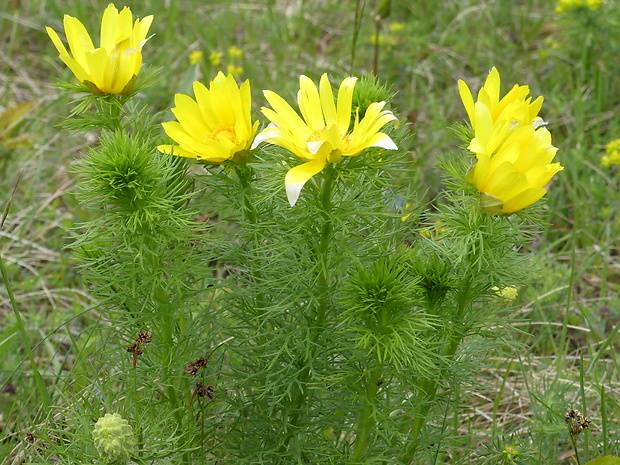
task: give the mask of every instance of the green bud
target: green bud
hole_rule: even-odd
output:
[[[391,12],[391,0],[382,0],[377,9],[377,15],[382,19],[388,18]]]
[[[101,457],[105,461],[109,463],[121,459],[128,459],[134,449],[136,442],[131,427],[126,420],[121,417],[117,412],[113,414],[106,414],[98,420],[92,434],[95,446]]]
[[[392,90],[391,86],[385,84],[381,84],[375,76],[364,76],[356,83],[353,94],[352,102],[353,120],[357,112],[359,120],[363,118],[368,108],[372,103],[381,102],[383,101],[389,103],[393,98],[395,94]]]

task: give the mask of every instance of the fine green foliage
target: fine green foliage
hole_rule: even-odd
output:
[[[620,138],[620,19],[618,2],[554,12],[556,2],[511,1],[392,2],[388,1],[300,2],[150,2],[131,6],[134,17],[154,16],[136,86],[128,96],[90,96],[61,62],[43,26],[53,27],[64,41],[62,18],[66,13],[82,21],[96,45],[104,3],[10,0],[0,15],[0,84],[0,207],[4,213],[0,230],[0,463],[104,463],[92,436],[98,419],[117,412],[131,426],[135,440],[132,463],[349,463],[612,464],[619,454],[619,349],[618,166],[602,161],[608,143]],[[303,161],[286,150],[269,144],[253,149],[246,164],[201,165],[157,151],[156,146],[170,143],[159,123],[172,120],[173,94],[191,94],[194,79],[207,83],[230,64],[238,82],[252,81],[252,119],[268,125],[258,109],[268,105],[259,90],[271,88],[292,105],[301,73],[315,80],[326,72],[335,86],[346,76],[358,76],[351,113],[361,119],[371,103],[385,100],[401,124],[382,127],[400,150],[371,149],[329,165],[307,182],[294,209],[286,202],[285,175]],[[502,72],[502,96],[514,83],[530,85],[531,95],[546,97],[542,113],[564,169],[550,184],[543,200],[505,219],[481,212],[480,197],[466,177],[477,160],[467,149],[473,134],[458,96],[456,81],[463,78],[475,94],[494,65]]]

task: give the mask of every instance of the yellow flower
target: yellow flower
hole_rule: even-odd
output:
[[[141,20],[136,19],[132,27],[132,12],[127,6],[120,13],[112,3],[105,10],[102,19],[99,48],[95,48],[87,31],[79,20],[68,15],[64,16],[64,29],[72,56],[69,53],[55,31],[46,26],[46,30],[58,51],[60,59],[69,67],[79,82],[91,92],[98,95],[104,94],[125,95],[132,91],[142,63],[142,48],[147,39],[146,37],[154,16],[148,16]]]
[[[488,213],[495,215],[509,215],[534,203],[546,193],[544,187],[556,173],[563,169],[559,163],[551,163],[558,149],[551,144],[551,135],[537,115],[542,103],[542,97],[531,103],[531,98],[526,98],[529,91],[526,86],[516,86],[500,100],[499,75],[494,68],[480,93],[478,101],[474,103],[468,88],[464,83],[459,83],[462,98],[471,120],[475,135],[467,149],[476,154],[477,162],[466,178],[481,192],[481,208]]]
[[[620,139],[616,139],[606,144],[606,155],[602,156],[601,161],[601,165],[604,167],[608,167],[612,165],[620,165]]]
[[[210,63],[214,66],[220,65],[223,54],[223,53],[215,51],[214,51],[210,53],[209,58]]]
[[[510,446],[506,446],[502,452],[506,457],[508,459],[512,461],[515,457],[519,455],[519,452],[516,446],[512,445],[508,445]]]
[[[477,101],[488,107],[491,113],[493,123],[503,120],[508,120],[512,123],[527,124],[531,124],[535,121],[542,106],[543,100],[542,96],[538,98],[532,103],[531,97],[527,98],[529,91],[529,87],[516,85],[503,97],[500,99],[500,74],[494,66],[490,72],[484,85],[479,91]],[[458,81],[459,92],[474,131],[476,129],[475,106],[472,94],[468,86],[462,79]]]
[[[595,10],[599,8],[604,2],[604,0],[585,0],[585,6],[589,8],[591,10]]]
[[[388,27],[390,32],[394,34],[396,34],[404,30],[406,25],[404,23],[396,22],[392,22]]]
[[[198,64],[202,61],[203,57],[203,52],[199,50],[195,50],[190,53],[189,58],[190,65],[194,65]]]
[[[162,124],[166,133],[179,145],[158,145],[160,151],[180,156],[196,159],[201,162],[212,163],[220,163],[230,160],[239,163],[244,162],[258,126],[258,121],[251,123],[251,93],[250,84],[247,80],[239,87],[232,75],[225,76],[220,72],[210,84],[209,89],[198,81],[194,82],[193,87],[196,100],[184,94],[175,94],[175,108],[171,109],[178,121],[167,122]]]
[[[513,301],[517,298],[518,294],[518,289],[514,286],[506,286],[501,289],[495,286],[492,288],[498,300],[502,300],[508,302]]]
[[[234,64],[229,64],[227,67],[227,72],[230,74],[234,76],[238,76],[242,74],[243,72],[243,67],[232,65]]]
[[[385,42],[385,36],[381,34],[372,34],[370,37],[370,43],[374,45],[383,45]]]
[[[228,53],[230,57],[234,59],[239,58],[241,58],[243,55],[243,51],[239,48],[235,46],[233,46],[228,49]]]
[[[605,0],[560,0],[556,6],[555,11],[557,14],[561,14],[566,11],[580,8],[585,7],[593,11],[601,7]]]
[[[263,107],[262,112],[272,123],[256,137],[253,146],[265,141],[287,149],[300,158],[304,163],[289,170],[285,178],[286,193],[290,204],[294,206],[305,183],[324,168],[327,162],[336,163],[340,162],[343,156],[355,156],[367,147],[380,147],[391,150],[398,149],[390,137],[378,131],[388,122],[398,120],[391,112],[383,109],[385,102],[376,102],[369,105],[361,122],[356,114],[352,131],[348,132],[351,121],[353,91],[357,78],[353,77],[346,78],[340,86],[336,104],[327,74],[322,74],[319,89],[311,79],[302,75],[297,100],[302,117],[281,97],[271,91],[265,90],[264,94],[272,109]]]

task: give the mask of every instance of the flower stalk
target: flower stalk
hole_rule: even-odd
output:
[[[305,404],[311,402],[308,392],[308,384],[311,379],[311,368],[312,362],[315,358],[319,346],[318,342],[325,328],[327,313],[331,296],[330,289],[329,257],[332,228],[331,209],[332,190],[336,171],[331,163],[325,171],[320,198],[321,202],[321,215],[322,221],[320,237],[315,251],[318,274],[317,279],[317,286],[320,296],[315,312],[313,323],[311,327],[309,342],[310,348],[307,358],[303,359],[301,364],[303,368],[298,376],[299,384],[288,411],[292,413],[288,422],[290,429],[288,434],[284,439],[282,447],[284,451],[296,433],[302,410]]]
[[[413,424],[409,435],[410,439],[410,443],[405,454],[400,461],[404,464],[410,464],[418,450],[420,435],[434,404],[440,384],[436,379],[425,379],[420,381],[419,390],[423,398],[419,406],[413,414]],[[466,312],[471,302],[471,293],[472,277],[469,276],[464,279],[457,297],[457,311],[455,315],[454,322],[457,327],[462,327]],[[464,332],[459,332],[445,340],[443,353],[446,363],[451,363],[465,335]]]
[[[352,462],[358,462],[362,457],[367,447],[376,423],[375,417],[376,407],[376,399],[379,389],[383,372],[383,364],[377,361],[374,367],[370,369],[365,383],[364,396],[364,405],[361,412],[358,424],[354,450],[352,457]]]

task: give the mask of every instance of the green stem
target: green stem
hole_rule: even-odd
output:
[[[372,66],[372,72],[373,76],[377,76],[378,74],[379,44],[379,40],[381,28],[381,17],[377,16],[375,20],[375,36],[376,40],[375,40],[373,57]]]
[[[375,415],[375,408],[376,396],[378,391],[383,370],[383,366],[377,361],[375,366],[371,371],[366,381],[365,390],[364,406],[362,410],[358,424],[357,433],[354,452],[352,458],[352,462],[358,462],[366,449],[376,422]]]
[[[173,362],[174,337],[173,330],[174,326],[173,309],[169,301],[168,294],[161,283],[156,290],[155,295],[156,310],[161,316],[160,325],[160,334],[162,339],[163,351],[162,362],[164,370],[165,393],[180,431],[183,431],[183,427],[184,419],[183,410],[179,408],[178,395],[178,391],[175,386],[172,366]],[[186,450],[183,454],[183,463],[191,464],[191,452]],[[178,443],[179,447],[183,447],[185,440],[182,434],[178,439]],[[153,269],[163,269],[160,265],[158,268],[154,267]]]
[[[293,398],[290,410],[293,414],[288,422],[290,429],[285,438],[282,449],[286,450],[294,435],[299,422],[302,407],[309,401],[307,386],[311,376],[311,364],[315,357],[317,351],[319,338],[324,331],[330,295],[329,290],[329,276],[328,253],[332,230],[331,217],[331,198],[334,175],[333,165],[328,164],[321,194],[322,218],[321,234],[316,252],[318,268],[317,285],[320,297],[316,312],[314,323],[310,332],[310,350],[308,356],[303,361],[303,368],[298,376],[299,386]]]
[[[161,286],[157,289],[155,298],[157,306],[156,307],[161,316],[161,322],[160,333],[163,345],[163,355],[162,360],[167,380],[166,385],[166,394],[173,410],[177,411],[177,394],[173,384],[172,375],[172,356],[174,343],[173,334],[173,321],[172,314],[166,291]],[[177,420],[181,420],[180,412],[177,416]]]
[[[361,22],[365,3],[362,3],[362,0],[357,0],[355,6],[354,27],[352,40],[351,53],[351,59],[349,73],[353,74],[356,52],[357,42],[361,26]]]
[[[569,425],[569,434],[575,455],[575,458],[577,462],[577,465],[581,465],[580,457],[579,456],[579,452],[575,436],[572,433]]]
[[[123,129],[122,118],[122,110],[127,98],[123,96],[120,97],[111,95],[109,95],[96,100],[95,106],[99,114],[106,115],[109,119],[103,123],[103,126],[112,131],[120,130]]]
[[[252,175],[252,169],[248,166],[244,164],[236,167],[237,174],[239,178],[241,187],[244,206],[244,215],[245,219],[252,228],[252,239],[254,244],[260,244],[260,235],[256,227],[258,224],[258,216],[250,194],[250,183]],[[257,283],[256,306],[257,309],[263,309],[266,305],[265,293],[261,289],[260,285],[264,282],[263,275],[260,268],[262,260],[258,260],[258,266],[253,273],[255,283]]]
[[[254,227],[257,223],[257,217],[256,210],[252,202],[249,194],[250,184],[250,179],[252,175],[251,168],[245,165],[235,167],[239,178],[242,189],[242,193],[244,205],[244,215],[246,220]]]
[[[404,456],[400,459],[401,463],[406,464],[411,463],[419,446],[419,437],[427,419],[435,400],[439,386],[439,382],[435,379],[430,379],[421,381],[420,391],[424,393],[424,398],[414,415],[413,424],[410,435],[411,442]],[[458,306],[454,321],[455,325],[460,326],[464,318],[465,311],[467,310],[473,281],[471,276],[465,278],[464,286],[459,294],[457,301]],[[446,360],[451,361],[454,357],[463,338],[464,334],[459,333],[450,337],[444,353]]]
[[[30,361],[36,385],[42,398],[46,414],[49,410],[50,406],[50,399],[49,394],[37,366],[31,347],[29,337],[26,330],[19,310],[16,302],[4,263],[2,255],[0,253],[0,271],[15,315],[18,328],[22,336],[29,361]]]

